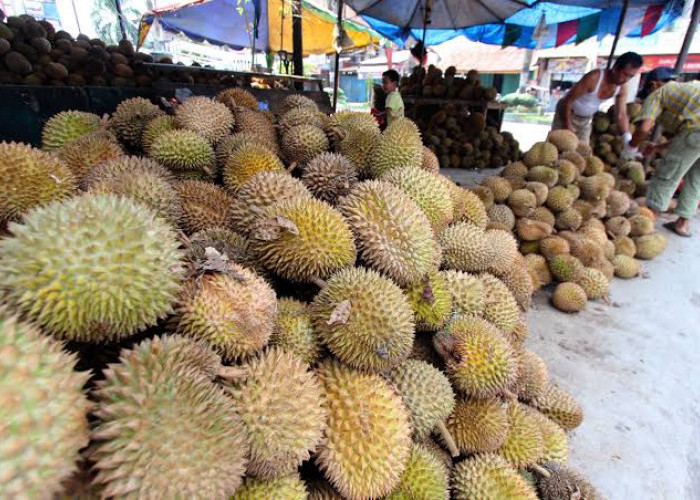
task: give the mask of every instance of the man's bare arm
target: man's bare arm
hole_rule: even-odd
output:
[[[573,86],[563,99],[562,111],[564,124],[567,129],[573,130],[572,115],[572,105],[575,100],[584,95],[591,92],[595,89],[595,82],[597,82],[598,74],[599,70],[595,70],[585,75],[582,79]]]

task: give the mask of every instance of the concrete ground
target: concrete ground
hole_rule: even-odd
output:
[[[700,246],[695,242],[700,236],[700,218],[694,223],[697,236],[690,239],[680,238],[660,226],[671,217],[663,216],[657,223],[657,229],[670,237],[667,249],[657,260],[642,263],[647,276],[629,280],[613,279],[610,295],[613,304],[590,301],[585,310],[575,316],[562,313],[548,305],[550,290],[537,291],[528,317],[531,333],[527,346],[542,357],[549,369],[551,380],[574,395],[585,409],[584,423],[570,434],[570,463],[590,478],[605,498],[622,500],[633,499],[675,500],[700,498],[700,368]],[[444,171],[465,186],[475,183],[483,172]]]
[[[504,121],[500,130],[511,132],[518,142],[519,142],[521,151],[526,151],[536,142],[546,140],[547,135],[551,128],[551,125],[546,124],[524,123]]]

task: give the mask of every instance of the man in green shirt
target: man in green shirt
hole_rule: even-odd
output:
[[[386,94],[386,99],[385,103],[386,109],[385,111],[386,115],[387,125],[389,125],[398,118],[403,117],[404,115],[404,104],[398,88],[400,77],[397,71],[393,70],[388,70],[382,74],[382,88]]]

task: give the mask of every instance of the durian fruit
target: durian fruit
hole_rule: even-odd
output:
[[[518,220],[516,224],[516,233],[519,239],[526,242],[534,241],[535,242],[543,240],[551,236],[553,227],[544,222],[523,218]]]
[[[317,104],[311,99],[303,95],[299,94],[291,94],[285,98],[282,104],[282,113],[285,113],[290,110],[296,108],[308,108],[314,110],[318,110]]]
[[[2,465],[2,493],[9,498],[50,498],[63,489],[61,483],[77,470],[76,463],[80,459],[79,450],[88,444],[88,422],[86,416],[90,405],[81,388],[88,380],[88,373],[74,371],[76,357],[62,350],[60,343],[42,334],[36,326],[21,322],[5,308],[0,308],[0,351],[2,355],[2,367],[0,371],[0,390],[4,403],[0,407],[3,430],[0,434],[0,461]]]
[[[234,117],[232,113],[225,104],[204,96],[191,96],[175,108],[175,120],[178,127],[195,132],[214,144],[229,135],[234,124]]]
[[[602,161],[596,156],[589,156],[585,158],[586,162],[586,166],[583,172],[583,175],[588,176],[593,176],[604,172],[604,165]]]
[[[228,217],[233,202],[231,197],[220,187],[209,182],[194,180],[186,180],[174,183],[173,186],[179,195],[181,206],[180,226],[186,234],[192,234],[203,230],[228,226]]]
[[[69,142],[55,152],[57,156],[73,173],[75,177],[79,180],[89,171],[98,164],[123,156],[123,152],[115,137],[109,132],[98,131],[98,132],[91,133]]]
[[[246,477],[242,484],[231,498],[231,500],[269,500],[273,499],[296,500],[306,500],[308,497],[308,492],[305,484],[296,473],[281,477],[263,479],[254,477]]]
[[[542,463],[552,462],[560,464],[565,464],[568,460],[569,453],[568,438],[566,432],[556,423],[547,417],[537,411],[530,409],[531,414],[537,419],[543,442],[543,450],[539,460]]]
[[[80,181],[80,188],[87,191],[97,184],[104,182],[110,182],[124,175],[138,175],[145,173],[156,175],[168,182],[172,182],[174,178],[171,172],[151,159],[134,156],[119,156],[119,157],[100,163],[88,171]]]
[[[437,240],[442,249],[445,268],[467,272],[478,272],[487,270],[496,256],[489,234],[476,226],[468,222],[459,222],[448,227],[438,235]]]
[[[458,314],[474,315],[477,316],[482,314],[484,307],[485,299],[484,284],[478,277],[464,272],[451,270],[440,271],[444,277],[451,299],[451,307],[452,311]]]
[[[531,254],[538,253],[539,251],[539,241],[526,241],[522,240],[519,246],[519,252],[524,256]]]
[[[141,140],[141,147],[144,152],[148,154],[154,141],[163,134],[179,128],[173,115],[163,115],[155,118],[148,123],[143,130]]]
[[[124,100],[118,105],[109,122],[109,127],[114,133],[120,141],[130,148],[135,149],[140,147],[143,132],[148,123],[155,118],[165,114],[157,106],[153,104],[147,99],[139,97],[135,97]]]
[[[285,168],[283,164],[276,154],[266,147],[254,145],[244,145],[232,151],[222,168],[223,182],[226,189],[229,193],[234,194],[239,190],[244,183],[256,175],[262,172],[284,172]]]
[[[581,214],[574,208],[569,208],[556,215],[555,227],[560,231],[572,230],[576,230],[581,227],[581,225],[583,222],[583,218]]]
[[[552,296],[552,304],[561,311],[571,313],[580,312],[585,306],[588,298],[584,289],[579,285],[573,282],[567,282],[558,284]]]
[[[630,231],[629,236],[634,237],[638,237],[648,235],[654,232],[654,221],[651,219],[642,215],[636,215],[628,219],[631,227]]]
[[[481,185],[490,189],[493,194],[494,202],[499,204],[506,202],[513,190],[511,185],[508,180],[502,177],[487,177],[482,180]]]
[[[384,379],[378,375],[355,371],[334,361],[326,361],[318,368],[317,373],[324,389],[328,414],[328,428],[326,432],[326,441],[318,451],[316,460],[325,476],[345,498],[377,498],[388,494],[400,484],[401,478],[409,460],[412,446],[410,416],[401,399]]]
[[[515,328],[510,334],[506,335],[506,338],[512,346],[516,349],[522,348],[526,339],[528,338],[529,334],[529,328],[527,323],[525,314],[523,313],[518,323]]]
[[[72,141],[91,133],[96,132],[100,126],[100,117],[96,114],[79,111],[69,110],[60,112],[52,116],[44,125],[42,129],[42,149],[46,151],[50,151],[58,149]]]
[[[235,360],[260,351],[268,342],[275,325],[276,311],[276,298],[274,290],[261,278],[248,269],[223,259],[225,262],[218,262],[220,272],[204,274],[188,283],[184,288],[177,306],[173,327],[176,333],[205,342],[228,360]]]
[[[420,439],[429,435],[437,425],[441,425],[446,418],[452,413],[455,405],[455,397],[449,381],[445,375],[438,369],[423,361],[413,359],[409,359],[384,374],[395,386],[411,416],[414,439]]]
[[[525,164],[519,161],[515,161],[507,164],[501,172],[501,176],[507,178],[516,177],[523,178],[527,175],[528,168]]]
[[[178,224],[181,214],[181,206],[179,196],[168,178],[164,177],[157,172],[145,169],[128,172],[123,172],[115,170],[113,176],[105,173],[99,181],[94,183],[88,191],[93,194],[111,194],[127,197],[150,208],[159,216],[174,226]]]
[[[381,176],[381,180],[389,183],[399,188],[412,199],[413,199],[429,220],[434,231],[438,233],[453,221],[454,208],[448,187],[434,175],[413,167],[401,167],[388,170]]]
[[[414,312],[415,316],[416,326],[418,331],[436,331],[443,327],[446,320],[452,310],[452,296],[443,272],[436,271],[432,271],[423,279],[416,282],[404,290],[406,296]]]
[[[533,254],[525,255],[525,262],[531,277],[534,288],[537,290],[549,284],[553,279],[545,258],[541,255]]]
[[[495,398],[487,399],[479,399],[459,398],[445,425],[461,453],[465,455],[495,451],[504,444],[508,428],[507,405]]]
[[[461,191],[464,207],[464,212],[460,220],[474,224],[482,229],[486,229],[489,219],[485,205],[478,196],[471,191],[463,189]]]
[[[567,129],[560,129],[558,130],[553,130],[548,133],[547,141],[555,145],[560,153],[568,151],[576,151],[579,141],[575,133]]]
[[[412,348],[415,324],[411,307],[401,290],[392,282],[373,271],[360,268],[351,268],[337,273],[328,280],[328,286],[321,290],[311,305],[311,313],[315,331],[336,357],[352,367],[365,370],[380,371],[394,367],[407,358]]]
[[[488,211],[489,222],[488,223],[487,228],[492,229],[501,229],[507,231],[512,231],[515,226],[516,220],[515,216],[510,208],[506,205],[494,204]]]
[[[311,195],[301,181],[292,177],[286,172],[264,171],[255,175],[243,184],[236,194],[231,211],[231,225],[242,234],[249,234],[254,222],[267,207],[275,203],[298,197],[311,198]]]
[[[303,282],[326,278],[335,272],[354,264],[356,257],[356,251],[351,230],[341,214],[326,203],[312,198],[296,197],[273,204],[267,207],[255,223],[250,235],[253,247],[260,261],[265,267],[286,279]]]
[[[475,207],[469,206],[470,202],[474,199],[470,198],[465,189],[459,186],[449,178],[443,175],[437,175],[437,177],[448,189],[453,205],[453,221],[459,221],[466,215],[467,209],[473,210]],[[477,213],[471,215],[477,217],[478,217],[478,208],[476,208]]]
[[[617,216],[609,219],[605,222],[605,225],[607,234],[614,238],[627,237],[630,233],[632,228],[630,223],[625,217],[621,216]]]
[[[437,158],[433,152],[428,148],[424,146],[423,149],[423,159],[421,165],[421,169],[433,174],[438,174],[440,169],[439,162]]]
[[[23,144],[11,142],[0,142],[0,175],[4,181],[3,187],[0,191],[0,226],[7,221],[17,221],[28,211],[35,207],[44,205],[55,200],[61,200],[69,197],[76,191],[76,182],[75,177],[69,168],[61,161],[50,154]]]
[[[231,154],[240,147],[254,146],[265,147],[275,154],[279,153],[276,139],[274,143],[267,141],[259,135],[256,135],[250,132],[244,131],[227,136],[217,143],[215,151],[216,162],[218,167],[222,169]]]
[[[367,178],[371,176],[371,166],[373,159],[372,153],[378,145],[382,137],[381,133],[377,127],[371,128],[351,128],[345,131],[343,138],[341,139],[335,149],[339,153],[348,158],[357,171],[361,178]]]
[[[316,480],[312,481],[308,481],[307,486],[309,494],[308,500],[343,500],[343,498],[326,480]]]
[[[220,92],[216,95],[215,100],[224,104],[232,110],[237,107],[245,107],[254,110],[258,110],[259,108],[257,99],[252,93],[245,89],[241,88],[237,88],[228,88]]]
[[[494,397],[510,390],[517,377],[517,360],[511,347],[498,329],[486,320],[475,317],[464,316],[456,318],[442,333],[436,335],[435,342],[446,363],[448,373],[455,387],[469,396],[482,399]]]
[[[449,500],[449,478],[448,469],[438,457],[422,444],[413,443],[412,450],[399,484],[397,488],[384,498],[388,500]]]
[[[549,226],[553,228],[556,223],[556,217],[547,207],[541,206],[536,209],[530,217],[530,219],[537,221],[543,222]]]
[[[570,245],[568,241],[560,236],[551,236],[546,238],[540,242],[540,252],[546,259],[550,260],[559,255],[570,254]]]
[[[577,472],[570,468],[553,462],[543,463],[542,468],[547,475],[542,474],[538,474],[537,488],[539,492],[540,496],[544,500],[568,500],[574,497],[583,500],[599,500],[601,497],[592,484],[584,477]]]
[[[630,198],[625,192],[613,190],[607,198],[607,211],[606,216],[610,218],[623,215],[630,209]]]
[[[303,461],[308,460],[322,440],[326,426],[327,412],[324,406],[323,391],[315,374],[309,370],[309,366],[296,354],[276,348],[272,348],[242,366],[244,376],[234,380],[228,391],[236,405],[238,414],[241,418],[249,449],[249,459],[247,474],[264,478],[285,476],[295,471]]]
[[[493,193],[490,188],[485,186],[479,185],[477,186],[472,186],[468,189],[480,198],[485,207],[487,211],[494,205],[494,197]]]
[[[511,499],[528,500],[537,500],[537,494],[531,485],[503,458],[495,454],[488,453],[476,455],[456,465],[453,471],[451,480],[452,496],[455,500]]]
[[[306,364],[314,364],[319,358],[321,354],[321,342],[313,328],[311,314],[308,305],[304,303],[291,298],[280,298],[277,302],[277,310],[276,323],[268,344],[293,353],[302,359]]]
[[[221,363],[218,357],[201,345],[178,336],[147,339],[130,350],[122,350],[119,363],[110,365],[104,372],[105,379],[98,382],[95,394],[98,404],[94,414],[101,420],[92,433],[93,446],[89,454],[98,472],[94,484],[104,484],[103,495],[113,497],[129,496],[166,498],[203,496],[210,498],[233,495],[241,483],[246,464],[246,448],[244,432],[233,401],[211,381],[216,374],[205,370]],[[179,465],[174,467],[173,457],[177,457]],[[162,449],[167,442],[167,453]]]
[[[259,273],[264,272],[258,264],[253,253],[250,243],[244,236],[227,229],[219,227],[214,227],[196,233],[187,238],[185,259],[188,264],[201,267],[209,260],[217,256],[209,248],[216,250],[224,260],[252,269]]]
[[[547,185],[543,183],[531,181],[526,183],[525,188],[531,191],[535,194],[538,206],[544,204],[548,196],[549,189]]]
[[[313,125],[322,129],[326,128],[327,116],[319,111],[307,108],[295,108],[286,112],[279,116],[278,123],[281,128],[285,130],[301,125]]]
[[[351,188],[358,180],[357,172],[348,159],[337,153],[322,153],[307,164],[304,168],[301,176],[301,180],[310,192],[317,198],[333,205],[337,203],[338,199],[348,194]]]
[[[580,196],[580,188],[575,184],[569,184],[566,186],[567,190],[571,193],[571,195],[574,199],[574,201],[578,200]]]
[[[554,256],[548,260],[550,271],[555,279],[560,282],[575,282],[584,268],[583,264],[574,256],[567,254],[554,255]]]
[[[544,448],[543,438],[538,419],[531,409],[515,401],[507,407],[508,427],[505,442],[496,452],[507,460],[516,469],[526,468],[536,463],[541,458]]]
[[[152,325],[171,312],[181,281],[181,255],[175,233],[168,224],[151,210],[129,199],[110,195],[85,195],[64,201],[57,201],[26,213],[22,225],[12,223],[9,227],[12,236],[0,240],[0,287],[5,293],[5,297],[16,310],[38,324],[46,332],[65,339],[101,343],[125,338]],[[93,285],[99,281],[99,290]]]
[[[303,164],[307,163],[317,156],[329,149],[328,139],[324,131],[320,128],[313,125],[300,125],[287,130],[282,136],[281,146],[284,156],[289,163],[296,163]]]
[[[545,363],[538,355],[531,351],[523,348],[518,352],[519,370],[516,385],[516,391],[519,399],[529,401],[541,395],[547,389],[549,381],[548,371]]]
[[[420,360],[440,369],[444,369],[444,364],[443,360],[439,354],[435,349],[433,342],[433,334],[426,334],[424,335],[417,335],[415,336],[412,350],[409,359],[413,359]]]
[[[528,217],[538,205],[536,195],[531,191],[527,189],[518,189],[511,192],[507,200],[509,206],[516,217]]]
[[[531,182],[538,182],[544,184],[549,188],[552,188],[557,185],[559,178],[559,171],[553,168],[539,165],[530,169],[527,175],[526,179]]]
[[[518,304],[510,291],[504,283],[494,276],[490,274],[485,273],[479,276],[484,286],[484,301],[483,318],[490,322],[506,335],[511,333],[518,323],[520,310]]]
[[[203,173],[208,177],[213,177],[216,169],[214,151],[208,140],[193,131],[185,130],[172,130],[159,135],[151,145],[149,149],[149,157],[176,173],[193,174]]]
[[[659,256],[665,249],[667,245],[667,239],[664,235],[657,233],[647,235],[635,238],[634,241],[636,249],[635,258],[645,260],[650,260]]]
[[[498,276],[501,276],[510,272],[516,260],[519,256],[518,248],[518,244],[516,240],[510,232],[505,231],[498,229],[490,229],[486,231],[488,243],[492,250],[493,259],[487,269],[487,271]]]
[[[530,405],[543,414],[551,419],[566,430],[572,430],[580,425],[583,419],[583,411],[580,405],[569,393],[554,385],[550,385],[540,396],[530,401]]]
[[[560,186],[556,186],[549,190],[548,196],[546,201],[547,207],[555,213],[559,213],[571,208],[574,201],[573,197],[566,187]]]
[[[234,135],[244,135],[254,137],[264,144],[276,153],[278,153],[277,135],[277,131],[275,127],[267,117],[262,112],[244,107],[237,107],[233,110],[235,119]]]
[[[635,256],[636,252],[636,246],[633,240],[626,236],[619,236],[612,241],[615,247],[615,255],[625,255],[631,258]]]
[[[578,183],[581,193],[581,198],[590,201],[595,201],[604,200],[609,196],[610,188],[604,178],[598,175],[595,176],[579,178]]]
[[[370,166],[369,171],[372,177],[377,178],[390,169],[401,167],[413,167],[420,168],[423,157],[423,146],[420,132],[416,124],[408,118],[399,118],[391,123],[383,132],[369,158]]]
[[[580,174],[582,174],[586,167],[586,161],[585,157],[590,155],[582,155],[578,152],[563,152],[559,157],[560,160],[565,160],[570,162],[574,164],[577,168]]]
[[[555,162],[555,166],[558,172],[558,185],[562,186],[566,186],[570,185],[578,179],[579,175],[579,171],[577,167],[571,162],[567,160],[561,159]]]
[[[590,268],[584,268],[580,273],[576,281],[576,283],[585,291],[588,300],[596,300],[607,296],[609,292],[610,282],[602,272],[596,269]]]
[[[548,166],[554,163],[558,158],[559,154],[556,146],[548,142],[536,142],[525,155],[523,161],[530,168],[538,166]]]
[[[354,234],[360,257],[363,263],[392,279],[401,286],[407,286],[421,279],[430,271],[436,269],[439,259],[440,249],[434,239],[430,222],[412,199],[398,188],[384,181],[365,181],[355,185],[349,195],[340,200],[338,208],[345,217]]]

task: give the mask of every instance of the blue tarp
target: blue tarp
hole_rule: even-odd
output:
[[[620,2],[585,0],[573,0],[560,3],[556,0],[546,2],[529,0],[530,7],[524,8],[515,13],[502,22],[490,23],[458,29],[440,28],[440,24],[433,21],[425,34],[426,45],[436,45],[461,35],[465,36],[471,40],[489,44],[499,45],[503,44],[507,25],[519,27],[520,36],[512,45],[523,48],[534,48],[538,46],[538,42],[533,36],[536,27],[544,14],[549,35],[540,41],[539,48],[550,48],[556,46],[556,24],[583,18],[600,12],[600,20],[596,34],[599,37],[616,32],[621,12]],[[379,18],[371,16],[360,11],[359,13],[372,28],[399,45],[403,45],[411,37],[416,40],[422,40],[424,29],[391,24]],[[631,0],[626,20],[632,18],[632,13],[642,11],[648,6],[664,3],[664,8],[661,18],[650,34],[657,32],[681,15],[683,7],[683,0],[675,0],[663,2],[656,0]],[[641,21],[640,24],[626,34],[631,37],[641,37]],[[387,11],[396,1],[384,0],[376,5],[385,6]],[[358,0],[348,0],[347,4],[362,3]],[[373,13],[382,14],[381,10],[374,8]],[[437,5],[442,0],[434,0]],[[573,37],[568,43],[576,41]]]

